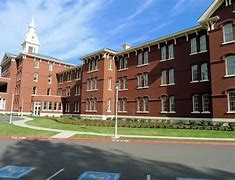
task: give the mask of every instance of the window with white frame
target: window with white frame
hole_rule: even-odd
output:
[[[93,59],[89,61],[88,64],[88,71],[93,71],[97,70],[97,66],[98,68],[97,63],[97,59]]]
[[[48,102],[48,110],[52,110],[52,102]]]
[[[58,110],[57,109],[57,102],[54,102],[54,106],[52,107],[54,107],[54,111]]]
[[[168,110],[167,106],[168,108],[167,100],[167,96],[162,96],[161,99],[161,111],[162,113],[166,113]]]
[[[69,112],[70,110],[70,104],[68,103],[64,104],[66,105],[65,108],[65,112]]]
[[[170,96],[169,98],[170,112],[175,112],[175,96]]]
[[[137,100],[137,112],[140,113],[144,113],[148,112],[148,97],[138,97]]]
[[[52,84],[52,76],[50,74],[48,77],[48,84]]]
[[[111,99],[108,99],[107,102],[106,110],[107,112],[111,112]]]
[[[51,95],[51,88],[48,88],[47,91],[47,95]]]
[[[53,64],[51,63],[49,63],[48,68],[49,71],[53,71]]]
[[[205,63],[201,65],[201,80],[203,81],[208,80],[208,68],[207,63]]]
[[[170,69],[169,72],[169,85],[174,84],[175,83],[174,78],[174,69]]]
[[[118,101],[118,112],[126,112],[126,108],[127,100],[126,98],[120,98]]]
[[[192,38],[191,41],[191,54],[197,53],[197,42],[196,38]]]
[[[172,44],[168,46],[168,50],[169,52],[168,51],[169,55],[169,59],[174,59],[174,45]]]
[[[167,57],[166,56],[166,46],[162,46],[164,47],[161,47],[161,60],[164,61],[165,61]]]
[[[167,71],[165,70],[163,70],[161,74],[161,85],[167,85]]]
[[[210,112],[210,107],[209,104],[210,106],[210,102],[209,95],[208,94],[203,94],[202,97],[202,111],[205,112]]]
[[[66,87],[66,96],[70,96],[71,94],[71,87],[69,86],[70,87]]]
[[[58,76],[58,83],[61,84],[63,83],[63,74],[59,75]]]
[[[108,81],[108,90],[112,90],[112,78],[109,78]]]
[[[91,78],[87,80],[87,89],[88,91],[97,90],[97,80],[98,82],[97,77],[93,78]]]
[[[6,105],[6,100],[2,98],[0,98],[0,109],[3,110],[5,109]]]
[[[47,110],[47,102],[43,102],[43,110]]]
[[[138,52],[138,65],[142,65],[143,57],[143,55],[141,51],[139,54]]]
[[[62,96],[62,88],[58,88],[57,93],[58,96]]]
[[[228,6],[232,4],[232,0],[225,0],[225,6]]]
[[[150,52],[146,51],[144,53],[144,60],[143,64],[147,64],[149,60],[149,53]]]
[[[32,94],[35,95],[37,94],[37,87],[35,85],[33,88]]]
[[[128,63],[128,57],[123,57],[125,58],[120,58],[119,61],[119,70],[127,69]]]
[[[80,85],[77,85],[75,89],[75,95],[80,95],[80,89],[81,91]]]
[[[227,56],[226,59],[226,75],[230,76],[234,76],[235,74],[235,56],[234,55],[232,56]]]
[[[62,103],[60,101],[58,104],[58,111],[61,111],[62,109]]]
[[[127,90],[127,83],[128,79],[126,75],[125,77],[120,77],[118,80],[118,89],[121,90]]]
[[[199,95],[193,95],[192,98],[193,112],[200,112],[199,109]]]
[[[199,38],[200,42],[200,52],[206,51],[207,49],[206,39],[206,35],[204,35],[200,36],[200,40]]]
[[[76,72],[76,79],[79,80],[81,79],[81,72],[82,71],[78,70]]]
[[[33,78],[34,81],[37,82],[38,82],[39,73],[38,75],[38,73],[34,73]]]
[[[112,70],[112,63],[113,61],[111,57],[109,60],[108,66],[108,70]]]
[[[143,112],[148,112],[149,105],[148,104],[149,98],[148,97],[144,97],[143,100]]]
[[[71,81],[71,74],[73,73],[69,72],[67,74],[67,81]]]
[[[198,75],[198,65],[193,65],[191,68],[192,78],[192,82],[197,82],[199,80]]]
[[[224,43],[233,41],[234,40],[233,33],[233,25],[234,24],[230,23],[225,25],[224,24],[223,29]]]
[[[95,98],[88,98],[86,102],[86,110],[89,111],[96,111],[96,109],[97,99]]]
[[[80,103],[77,101],[75,102],[74,103],[74,112],[79,112],[80,107]]]
[[[140,88],[147,88],[148,86],[148,73],[141,73],[143,74],[138,74],[137,77],[137,87]]]
[[[34,68],[39,68],[40,64],[40,60],[35,60],[34,63]]]
[[[235,113],[235,91],[232,91],[228,92],[228,112],[232,112]]]

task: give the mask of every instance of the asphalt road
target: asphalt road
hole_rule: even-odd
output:
[[[10,116],[0,115],[0,121],[9,121]],[[18,120],[24,119],[22,118],[17,116],[13,116],[12,119],[13,121]]]
[[[235,179],[235,146],[209,145],[164,144],[158,143],[151,144],[137,143],[104,142],[78,141],[43,141],[21,140],[12,140],[0,139],[0,167],[8,165],[14,165],[34,167],[38,168],[27,175],[22,179],[46,179],[63,168],[64,170],[52,179],[54,180],[75,179],[85,171],[91,171],[108,172],[121,173],[120,179],[137,180],[145,180],[147,174],[151,175],[151,180],[158,179],[176,179],[176,177],[183,177],[200,178],[229,180]]]

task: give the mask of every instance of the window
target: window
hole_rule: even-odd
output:
[[[51,63],[49,63],[48,68],[49,71],[53,71],[53,64]]]
[[[29,46],[28,49],[28,53],[33,53],[33,47]]]
[[[118,101],[118,112],[126,112],[126,107],[127,99],[125,98],[120,98]]]
[[[163,70],[161,74],[161,85],[167,85],[167,71],[165,70]]]
[[[63,83],[63,74],[59,75],[58,76],[58,83],[61,84]]]
[[[235,74],[235,56],[228,56],[226,59],[226,75],[230,76],[230,75],[234,76]]]
[[[39,82],[38,81],[39,74],[38,73],[34,73],[34,76],[33,77],[35,82]]]
[[[170,108],[170,112],[175,112],[175,96],[170,96],[169,101]]]
[[[128,79],[126,75],[125,77],[120,77],[118,80],[118,89],[121,90],[127,90],[127,83]],[[138,79],[138,76],[137,77]]]
[[[232,0],[225,0],[225,6],[228,6],[232,4]]]
[[[198,65],[193,65],[191,68],[192,78],[192,82],[197,82],[199,80],[198,77]]]
[[[35,60],[34,63],[34,68],[39,68],[40,62],[40,60]]]
[[[208,94],[204,94],[203,96],[202,94],[202,111],[205,112],[209,112],[210,111],[209,108],[210,100],[209,99],[209,95]]]
[[[169,59],[174,59],[174,48],[173,44],[172,44],[168,46],[169,54]]]
[[[201,65],[201,80],[203,81],[208,80],[208,70],[207,63],[205,63]]]
[[[138,54],[138,65],[142,65],[143,58],[142,53],[142,52]]]
[[[167,96],[162,96],[161,99],[161,109],[162,113],[166,113],[167,111]]]
[[[71,72],[68,72],[67,75],[67,81],[71,81]]]
[[[107,112],[111,112],[111,99],[108,99],[107,101],[107,105],[106,110]]]
[[[147,88],[148,86],[148,73],[144,73],[142,74],[138,74],[137,77],[137,87],[140,88]]]
[[[3,110],[5,109],[6,105],[6,100],[2,98],[0,98],[0,109]]]
[[[74,103],[74,112],[79,112],[80,106],[79,102],[77,101],[75,102]]]
[[[96,109],[97,99],[95,98],[88,98],[86,102],[86,109],[89,113],[89,111],[94,112],[95,111],[96,113]]]
[[[137,100],[137,113],[148,113],[148,97],[138,97]]]
[[[148,112],[148,97],[144,97],[143,100],[143,110],[144,112]]]
[[[192,38],[191,41],[191,54],[197,53],[197,43],[196,38]]]
[[[51,89],[49,87],[47,90],[47,95],[51,95]]]
[[[123,57],[125,58],[120,58],[119,61],[119,70],[127,69],[128,63],[128,57]]]
[[[112,64],[113,60],[111,59],[109,59],[108,70],[112,70]]]
[[[81,71],[76,71],[76,79],[79,80],[81,79]]]
[[[54,102],[54,111],[58,110],[57,109],[57,102]]]
[[[89,61],[88,64],[88,71],[93,71],[97,70],[97,60],[95,59],[93,59]]]
[[[173,86],[174,82],[174,69],[170,69],[169,72],[169,85],[171,85],[172,84]]]
[[[161,49],[161,59],[162,61],[166,60],[167,56],[166,58],[166,46],[163,46]]]
[[[202,35],[204,36],[200,36],[200,52],[202,52],[207,50],[206,41],[206,35]]]
[[[71,104],[67,103],[65,105],[65,112],[69,112],[70,110],[70,105]]]
[[[61,111],[62,109],[62,103],[60,101],[58,104],[58,110]]]
[[[228,94],[228,111],[231,112],[235,112],[235,91],[230,91]]]
[[[32,94],[35,95],[37,94],[37,87],[35,85],[33,88]]]
[[[108,81],[108,90],[112,90],[112,78],[109,78]]]
[[[52,76],[50,74],[48,77],[48,84],[52,84]]]
[[[148,57],[149,59],[148,54],[150,52],[146,51],[144,53],[144,60],[143,64],[147,64],[148,62]]]
[[[80,95],[80,89],[81,89],[79,85],[77,85],[75,89],[76,93],[75,91],[75,95]]]
[[[224,25],[223,29],[224,39],[225,44],[226,42],[230,42],[234,40],[233,37],[233,27],[232,23],[231,23]]]
[[[66,96],[70,96],[71,94],[71,88],[70,87],[66,87]]]
[[[128,87],[127,86],[128,77],[127,79],[126,75],[123,79],[123,89],[127,90]]]
[[[193,95],[192,99],[193,105],[193,112],[200,112],[199,109],[199,95]]]
[[[62,88],[58,88],[57,93],[58,96],[62,96]]]
[[[48,102],[48,110],[52,110],[52,102]]]
[[[47,102],[43,102],[43,110],[47,110]]]
[[[97,90],[97,80],[98,82],[97,77],[89,79],[87,81],[87,89],[88,91]]]

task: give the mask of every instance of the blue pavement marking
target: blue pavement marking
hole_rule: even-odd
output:
[[[200,178],[186,178],[180,177],[176,177],[176,180],[208,180],[210,179]]]
[[[29,173],[35,169],[37,168],[33,167],[28,167],[20,166],[16,166],[8,165],[10,166],[6,166],[0,169],[0,178],[5,178],[18,179],[24,176]]]
[[[97,172],[87,171],[85,172],[78,177],[77,180],[119,180],[119,178],[121,174],[119,173],[115,173],[101,172]]]

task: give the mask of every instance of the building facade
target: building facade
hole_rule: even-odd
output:
[[[5,55],[2,62],[2,76],[0,80],[0,89],[6,90],[0,96],[6,99],[5,111],[9,112],[11,95],[14,92],[13,110],[17,112],[30,113],[34,115],[55,115],[68,114],[86,117],[106,119],[114,117],[117,113],[118,117],[140,118],[218,120],[235,121],[235,5],[235,0],[215,0],[199,19],[199,25],[168,36],[133,47],[124,43],[122,51],[116,51],[106,48],[81,57],[83,64],[79,66],[74,65],[38,54],[39,44],[38,38],[31,38],[36,37],[34,21],[30,24],[28,33],[22,45],[24,50],[18,56],[9,54]],[[40,67],[36,65],[39,61]]]

